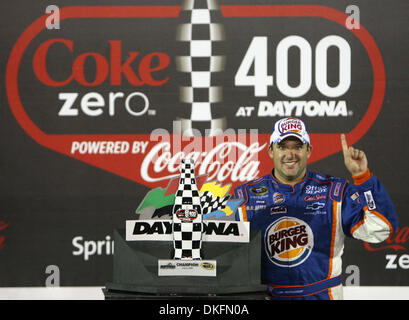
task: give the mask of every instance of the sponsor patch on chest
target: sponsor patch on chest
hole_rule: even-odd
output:
[[[314,194],[327,193],[328,189],[328,187],[326,186],[321,186],[307,185],[305,191],[306,194]]]
[[[282,267],[294,267],[304,262],[309,256],[314,246],[314,240],[313,233],[309,225],[302,220],[291,217],[282,217],[271,224],[267,229],[265,235],[265,244],[266,252],[270,260],[276,265]]]

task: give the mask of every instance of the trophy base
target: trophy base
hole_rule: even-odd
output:
[[[158,276],[158,260],[172,258],[173,243],[169,241],[125,241],[125,229],[116,229],[114,235],[113,281],[106,284],[106,289],[110,292],[127,292],[131,294],[172,295],[199,295],[203,296],[261,292],[266,293],[267,286],[261,284],[260,277],[261,247],[261,234],[252,230],[249,243],[223,242],[202,242],[201,254],[204,260],[192,260],[199,263],[210,260],[216,260],[218,265],[214,268],[217,272],[216,276],[194,276],[190,275],[174,276]],[[185,260],[176,260],[180,263]]]

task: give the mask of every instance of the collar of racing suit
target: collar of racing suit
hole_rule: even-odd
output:
[[[307,180],[307,178],[311,178],[312,176],[311,170],[310,172],[308,168],[306,169],[306,173],[303,179],[304,180],[302,180],[294,185],[294,186],[280,182],[275,176],[274,173],[274,169],[272,170],[271,175],[273,180],[273,184],[275,184],[277,188],[283,190],[291,192],[295,193],[294,192],[297,190],[302,189],[304,185]]]

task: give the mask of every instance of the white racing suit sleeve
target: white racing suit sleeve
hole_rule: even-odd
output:
[[[387,239],[393,232],[396,228],[398,223],[398,219],[392,202],[389,196],[381,182],[367,170],[367,172],[358,177],[354,177],[355,184],[347,184],[342,199],[342,227],[345,235],[371,243],[378,243]]]

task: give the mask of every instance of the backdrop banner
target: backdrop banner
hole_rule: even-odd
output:
[[[306,123],[314,149],[308,165],[311,170],[351,179],[343,163],[340,134],[345,132],[348,143],[366,151],[370,169],[385,185],[398,213],[399,227],[385,242],[375,245],[346,238],[343,265],[343,284],[367,286],[404,286],[409,284],[409,193],[408,189],[407,106],[409,89],[408,64],[409,40],[407,36],[409,3],[403,0],[382,1],[224,0],[79,0],[31,1],[1,1],[0,62],[3,76],[0,88],[0,148],[1,191],[0,196],[0,286],[101,286],[112,280],[113,229],[125,227],[125,220],[135,220],[138,206],[149,192],[153,199],[160,199],[172,180],[179,175],[180,160],[186,157],[194,159],[198,179],[205,176],[227,192],[238,185],[271,172],[273,164],[267,152],[272,126],[279,118],[291,116],[300,118]]]

